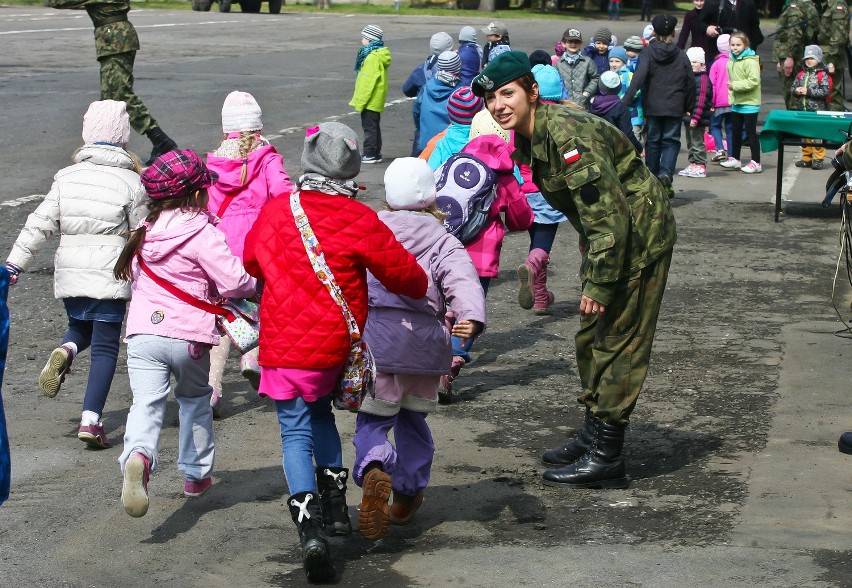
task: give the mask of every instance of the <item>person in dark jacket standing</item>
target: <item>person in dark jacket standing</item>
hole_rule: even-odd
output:
[[[672,181],[677,158],[681,146],[680,135],[682,117],[691,110],[695,99],[695,87],[691,65],[685,53],[674,44],[674,36],[677,20],[673,15],[656,15],[652,21],[654,38],[642,53],[642,58],[622,101],[628,107],[638,91],[642,91],[646,121],[646,164],[653,174],[657,176],[665,187],[670,197],[674,195]]]
[[[625,136],[606,121],[576,109],[539,101],[539,86],[532,75],[526,54],[514,51],[498,56],[473,82],[472,90],[485,98],[488,111],[503,130],[514,130],[512,159],[530,167],[533,181],[551,206],[564,213],[579,234],[582,288],[579,329],[575,337],[577,370],[582,388],[577,400],[587,409],[582,431],[564,446],[544,453],[541,461],[556,468],[543,472],[544,485],[572,488],[622,488],[630,484],[622,454],[625,432],[647,373],[656,325],[676,238],[675,220],[664,188],[650,172]]]
[[[630,109],[620,101],[618,95],[622,87],[621,78],[616,72],[608,71],[601,74],[599,85],[599,95],[593,98],[589,109],[590,113],[600,117],[615,126],[625,134],[640,155],[642,151],[642,145],[634,134],[631,122]]]
[[[763,42],[764,37],[760,29],[760,21],[754,0],[707,0],[699,16],[699,21],[704,27],[706,35],[715,43],[715,38],[722,34],[731,34],[738,31],[745,33],[751,42],[751,48],[755,50]],[[709,51],[707,58],[712,61],[718,53],[715,45],[710,45],[704,49]]]
[[[460,86],[469,86],[472,80],[479,72],[482,59],[482,48],[478,46],[477,41],[476,29],[471,26],[465,26],[460,31],[458,35],[459,46],[458,51],[459,56],[462,62],[462,66],[460,76]]]
[[[677,173],[682,176],[696,178],[706,178],[707,151],[704,136],[711,121],[711,113],[713,106],[713,87],[706,68],[704,51],[698,47],[693,47],[685,51],[693,69],[696,92],[695,102],[689,112],[683,118],[683,124],[687,140],[689,166]]]
[[[699,47],[703,49],[706,54],[711,52],[710,46],[715,44],[715,40],[708,38],[706,32],[706,28],[701,21],[700,17],[706,0],[693,0],[694,8],[685,14],[683,24],[680,30],[677,42],[677,46],[683,50],[687,49],[687,42],[691,39],[690,47]]]
[[[101,100],[112,100],[125,102],[131,125],[135,131],[148,137],[153,146],[151,154],[145,165],[149,165],[159,156],[171,150],[177,149],[177,145],[160,127],[140,98],[135,93],[133,87],[133,70],[136,53],[140,48],[138,36],[135,29],[128,19],[127,14],[131,8],[129,0],[46,0],[47,6],[59,9],[83,9],[87,12],[95,28],[94,33],[97,59],[100,65],[100,84]]]

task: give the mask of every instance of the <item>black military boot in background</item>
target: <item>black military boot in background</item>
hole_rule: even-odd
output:
[[[177,149],[178,145],[167,135],[158,126],[146,132],[146,135],[153,144],[153,148],[149,159],[145,162],[144,166],[150,166],[157,157],[169,151]]]
[[[316,472],[317,482],[326,534],[330,536],[346,536],[351,535],[352,531],[346,500],[346,484],[349,477],[349,470],[345,468],[325,467],[317,467]]]
[[[630,481],[626,474],[625,462],[621,455],[624,443],[625,427],[610,425],[598,419],[593,419],[594,435],[592,445],[587,453],[577,461],[562,468],[545,471],[543,475],[544,484],[550,486],[577,488],[627,488]]]
[[[586,407],[585,420],[583,425],[577,436],[560,448],[546,451],[543,455],[542,460],[543,464],[557,467],[571,464],[579,459],[588,452],[594,440],[595,436],[594,418],[590,409]]]
[[[335,571],[331,558],[329,548],[324,530],[324,526],[318,494],[313,492],[303,492],[290,496],[287,502],[292,518],[297,527],[302,547],[304,568],[308,581],[314,583],[331,581],[335,576]]]

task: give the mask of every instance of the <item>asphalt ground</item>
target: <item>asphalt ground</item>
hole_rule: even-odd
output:
[[[834,335],[850,317],[850,290],[843,262],[836,279],[841,212],[819,206],[828,172],[794,168],[795,148],[785,156],[785,211],[779,224],[772,219],[776,154],[763,154],[764,173],[751,176],[711,166],[708,179],[676,179],[673,201],[679,234],[648,380],[633,417],[625,452],[633,482],[628,490],[570,491],[542,486],[540,452],[561,443],[582,423],[571,339],[578,325],[577,238],[567,224],[557,236],[548,282],[558,298],[550,316],[536,316],[517,307],[514,270],[527,254],[527,234],[512,234],[504,244],[501,273],[489,292],[489,329],[475,345],[475,360],[459,377],[457,400],[430,416],[438,451],[424,505],[410,527],[394,528],[378,543],[355,536],[331,542],[341,586],[852,586],[850,457],[837,452],[837,436],[852,427],[848,389],[849,340]],[[171,405],[161,439],[162,467],[151,480],[151,510],[141,520],[127,517],[119,502],[121,480],[116,461],[130,395],[123,355],[103,419],[115,448],[90,452],[75,437],[89,356],[83,353],[57,399],[47,400],[37,391],[37,375],[64,329],[64,310],[52,294],[52,242],[11,293],[12,333],[3,391],[13,450],[13,494],[0,510],[0,584],[11,586],[259,586],[304,584],[295,529],[286,510],[278,428],[272,405],[251,392],[232,362],[226,377],[224,417],[216,423],[217,457],[213,488],[197,500],[183,499],[176,459],[177,410]],[[398,89],[412,68],[425,57],[431,33],[487,24],[487,16],[471,11],[450,19],[413,16],[257,15],[132,10],[143,48],[137,57],[136,90],[166,130],[183,146],[206,152],[218,144],[221,102],[231,89],[252,91],[263,108],[266,130],[296,177],[304,127],[325,120],[339,120],[360,131],[359,119],[347,105],[354,80],[352,66],[361,28],[370,21],[381,25],[393,56],[388,107],[382,117],[385,163],[363,169],[364,201],[381,206],[381,178],[390,158],[409,154],[412,129],[410,106]],[[0,6],[0,138],[0,250],[6,251],[56,173],[79,145],[82,114],[99,93],[90,22],[84,13]],[[550,50],[568,22],[512,20],[508,22],[514,48]],[[644,22],[580,21],[586,38],[607,24],[619,38],[641,33]],[[764,68],[764,117],[782,104],[771,62]],[[352,460],[350,414],[338,414],[347,464]],[[135,135],[129,147],[144,157],[151,145]],[[349,503],[357,505],[359,490],[351,487]]]

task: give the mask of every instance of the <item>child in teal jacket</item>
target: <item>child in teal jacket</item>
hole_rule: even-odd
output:
[[[391,53],[382,42],[383,30],[376,25],[367,25],[362,31],[362,46],[357,55],[354,69],[357,74],[353,97],[348,104],[360,112],[364,138],[362,163],[371,164],[382,162],[381,148],[382,144],[380,125],[381,113],[384,109],[388,88],[388,80],[387,71],[391,63]]]

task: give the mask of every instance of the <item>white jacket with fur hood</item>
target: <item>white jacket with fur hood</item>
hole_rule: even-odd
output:
[[[7,261],[25,270],[30,266],[36,253],[51,235],[59,233],[60,239],[54,260],[54,285],[56,298],[85,297],[96,299],[130,299],[130,283],[117,281],[113,276],[113,268],[124,246],[130,227],[136,227],[147,214],[145,191],[130,155],[123,148],[102,144],[88,144],[81,148],[74,156],[75,164],[61,170],[56,174],[50,191],[34,212],[28,216],[26,223],[14,245]]]

